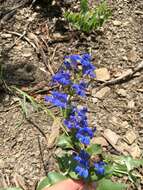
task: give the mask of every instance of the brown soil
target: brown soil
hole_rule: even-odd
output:
[[[53,72],[56,72],[62,63],[65,55],[76,53],[82,53],[91,51],[94,63],[97,68],[106,67],[110,72],[111,78],[128,69],[136,67],[139,62],[143,60],[143,0],[107,0],[112,10],[112,16],[106,24],[98,31],[94,32],[89,35],[84,35],[78,31],[73,31],[63,19],[62,14],[62,10],[71,5],[66,5],[62,9],[59,5],[55,5],[49,8],[46,4],[42,5],[37,4],[30,8],[30,4],[26,4],[17,9],[8,19],[4,17],[11,8],[13,1],[9,1],[9,6],[0,0],[0,15],[1,19],[0,28],[0,49],[1,53],[0,62],[4,69],[5,82],[9,85],[17,85],[18,87],[28,89],[33,88],[38,84],[43,85],[44,89],[49,82],[51,74],[45,66],[43,54],[40,53],[42,48],[46,57],[47,63],[51,65]],[[14,179],[15,172],[22,176],[28,188],[33,187],[36,182],[49,171],[55,168],[52,154],[53,149],[47,149],[47,142],[43,133],[47,136],[51,132],[52,120],[42,111],[38,112],[28,103],[28,117],[32,120],[34,124],[28,121],[23,119],[23,114],[18,104],[19,98],[3,91],[3,88],[0,92],[0,173],[1,177],[0,182],[0,187],[3,179],[7,179],[7,183],[11,184],[15,184]],[[141,71],[135,77],[124,83],[111,86],[108,94],[100,100],[89,96],[88,105],[91,113],[89,114],[91,123],[96,124],[97,128],[97,134],[102,134],[107,127],[123,138],[128,130],[133,129],[137,136],[136,143],[141,151],[140,157],[142,156],[143,146],[143,78]],[[22,34],[26,31],[25,37],[30,38],[30,43],[22,36],[13,48],[12,46],[18,36],[10,31]],[[91,93],[99,91],[99,84],[96,82],[91,85],[93,89]],[[40,49],[35,49],[33,45],[35,42],[33,35],[37,37]],[[116,153],[113,147],[108,146],[108,150]],[[124,94],[120,93],[120,89],[124,90]],[[36,98],[44,97],[40,94]],[[133,102],[133,107],[128,103]],[[18,6],[19,2],[13,6]],[[126,123],[126,126],[122,125]]]

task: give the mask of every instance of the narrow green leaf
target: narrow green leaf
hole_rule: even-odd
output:
[[[51,186],[51,183],[48,177],[46,177],[40,181],[37,188],[35,189],[38,190],[42,190],[43,188]]]
[[[93,144],[89,146],[86,150],[90,155],[97,155],[102,153],[102,149],[101,145],[97,144]]]
[[[81,11],[82,13],[86,13],[88,10],[88,0],[80,0],[80,5]]]
[[[73,148],[72,141],[70,137],[64,134],[60,136],[58,140],[57,146],[58,146],[64,149],[69,149]]]
[[[125,190],[127,187],[127,185],[123,184],[119,183],[121,184],[115,183],[114,184],[111,180],[105,179],[103,179],[97,182],[97,189],[95,190]]]

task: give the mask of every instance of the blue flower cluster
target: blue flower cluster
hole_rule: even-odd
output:
[[[95,162],[94,165],[96,174],[101,175],[103,175],[105,173],[105,169],[106,163],[102,161],[98,161],[100,162]]]
[[[83,77],[84,75],[88,75],[93,78],[95,77],[95,72],[94,74],[95,67],[91,62],[91,56],[88,54],[83,54],[82,56],[80,55],[74,55],[66,56],[65,58],[64,65],[65,65],[67,69],[71,69],[75,70],[75,72],[79,71],[81,69],[79,69],[80,67],[78,66],[82,66],[81,70],[82,72]]]
[[[81,143],[83,148],[89,145],[90,145],[90,141],[93,137],[96,129],[92,129],[88,126],[87,115],[87,108],[78,109],[77,107],[72,104],[72,96],[77,95],[82,96],[80,97],[85,97],[86,93],[87,84],[82,80],[81,82],[81,77],[87,76],[92,78],[95,77],[95,72],[94,74],[95,67],[91,62],[91,57],[89,54],[77,55],[78,54],[74,55],[66,56],[64,61],[64,65],[60,71],[54,75],[52,79],[54,83],[58,83],[60,85],[60,89],[62,89],[62,92],[58,91],[52,91],[50,96],[46,96],[45,99],[46,102],[49,102],[58,107],[62,108],[63,112],[65,109],[65,111],[70,109],[70,113],[68,113],[64,119],[63,123],[65,127],[67,127],[69,133],[71,132],[72,135],[74,135],[75,140]],[[73,159],[77,162],[77,166],[75,167],[75,171],[80,177],[87,178],[89,177],[90,169],[91,168],[90,163],[90,156],[86,151],[82,149],[79,153],[73,155]],[[105,163],[103,162],[98,162],[93,164],[95,165],[91,167],[94,167],[95,173],[99,175],[103,175],[105,171]]]
[[[73,156],[74,160],[79,164],[75,167],[75,172],[80,176],[84,178],[87,178],[89,175],[90,161],[90,155],[88,153],[83,150],[81,150],[78,156],[78,154],[77,154]]]
[[[53,76],[53,82],[56,82],[62,85],[70,85],[71,84],[70,73],[67,71],[60,70],[58,73]]]
[[[64,120],[64,125],[69,129],[74,129],[75,133],[75,138],[81,142],[81,143],[85,145],[89,145],[90,144],[90,140],[94,135],[95,130],[92,130],[92,129],[88,127],[87,116],[86,117],[87,109],[88,108],[78,109],[75,107],[74,107],[71,112],[68,118]]]

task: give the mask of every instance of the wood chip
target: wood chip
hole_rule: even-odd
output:
[[[96,144],[98,144],[102,146],[103,147],[107,147],[108,145],[108,143],[104,137],[94,137],[91,141],[91,143]]]
[[[114,147],[115,147],[119,139],[119,135],[118,135],[110,129],[106,129],[103,134],[103,135],[108,142]]]
[[[137,138],[137,137],[134,131],[132,130],[128,130],[130,131],[127,131],[125,136],[125,140],[128,144],[132,144]]]
[[[50,135],[46,135],[47,137],[48,144],[47,145],[49,149],[54,147],[55,143],[57,139],[58,136],[59,138],[60,130],[60,118],[56,118],[56,119],[53,123],[51,128],[51,132]]]
[[[125,142],[119,141],[121,142],[118,142],[117,146],[119,151],[123,154],[126,155],[130,154],[129,153],[130,146]]]
[[[130,147],[129,152],[134,159],[139,158],[140,158],[141,154],[141,151],[138,145],[136,143],[134,146],[134,144]]]

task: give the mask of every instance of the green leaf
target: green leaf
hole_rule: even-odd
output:
[[[46,177],[40,181],[37,188],[35,189],[38,190],[42,190],[43,188],[51,186],[51,183],[48,177]]]
[[[51,172],[47,174],[49,175],[40,181],[36,190],[41,190],[46,187],[50,187],[50,186],[59,182],[66,179],[66,177],[59,173],[55,172]]]
[[[59,157],[56,158],[58,162],[60,170],[65,173],[68,173],[74,171],[75,168],[77,164],[73,159],[72,155],[64,154],[63,156]]]
[[[92,144],[85,150],[91,155],[97,155],[102,153],[102,149],[101,145],[97,144]]]
[[[48,174],[48,178],[51,184],[52,185],[57,183],[61,181],[66,179],[67,177],[59,173],[55,172],[51,172],[49,173]]]
[[[68,173],[70,177],[71,178],[76,180],[80,178],[79,177],[74,171],[72,171]]]
[[[114,183],[110,180],[107,179],[103,179],[97,182],[97,189],[95,190],[125,190],[127,187],[127,185],[119,183],[118,185],[118,183]]]
[[[58,140],[57,146],[58,146],[64,149],[72,149],[73,148],[72,141],[70,137],[64,134],[60,136]]]
[[[143,159],[139,160],[131,158],[133,157],[127,156],[115,156],[114,158],[113,156],[113,161],[114,161],[116,165],[116,169],[117,167],[118,169],[123,171],[123,170],[128,172],[132,171],[132,170],[137,168],[141,166],[143,166]]]

